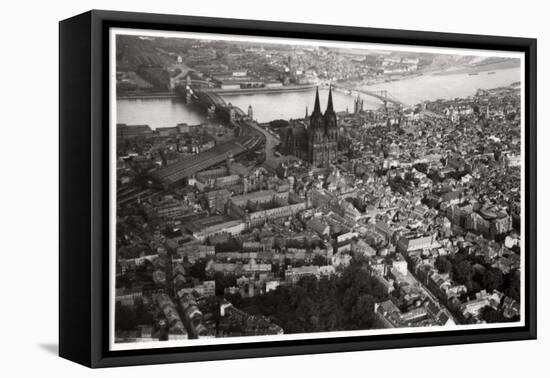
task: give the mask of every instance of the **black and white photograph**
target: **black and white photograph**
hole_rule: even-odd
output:
[[[550,213],[550,173],[548,113],[550,30],[544,5],[533,0],[465,0],[448,5],[436,0],[369,2],[342,0],[315,4],[293,0],[266,2],[243,0],[178,1],[102,0],[54,3],[26,0],[6,4],[2,29],[3,115],[2,258],[2,377],[105,377],[339,378],[348,375],[415,378],[538,378],[548,363],[550,329],[544,323],[550,308],[545,235]]]
[[[109,349],[120,350],[426,332],[516,327],[525,325],[525,56],[520,52],[201,33],[113,28],[109,32],[110,233],[109,238]]]

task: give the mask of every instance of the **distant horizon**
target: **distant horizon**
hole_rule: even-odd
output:
[[[194,42],[241,44],[261,47],[265,46],[288,47],[299,47],[334,48],[334,50],[347,50],[369,55],[377,54],[410,53],[433,55],[464,57],[496,57],[514,59],[521,59],[523,53],[504,51],[442,47],[438,47],[390,44],[363,42],[358,42],[285,38],[279,37],[264,37],[209,33],[203,33],[172,31],[158,31],[134,29],[124,29],[110,28],[117,36],[143,38],[160,38],[170,40],[183,40]],[[373,46],[367,48],[363,46]]]

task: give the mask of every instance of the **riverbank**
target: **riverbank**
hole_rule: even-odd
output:
[[[382,78],[378,78],[358,81],[350,81],[338,82],[338,85],[343,86],[341,87],[358,88],[372,86],[402,81],[417,78],[423,75],[423,72],[416,72],[412,73],[388,75]]]
[[[203,89],[204,92],[217,93],[215,94],[231,96],[238,95],[263,94],[295,92],[309,91],[315,88],[316,84],[308,84],[306,85],[291,85],[276,87],[249,88],[239,89],[229,89],[213,88]]]
[[[221,95],[233,96],[238,95],[267,94],[276,93],[299,92],[308,91],[314,89],[317,84],[307,84],[305,85],[291,85],[276,87],[249,88],[239,89],[229,89],[215,88],[203,89],[204,92],[209,92]],[[117,95],[117,99],[121,100],[144,99],[162,99],[179,98],[181,96],[174,92],[155,92],[151,93],[138,93]]]
[[[427,74],[415,78],[363,87],[367,91],[387,91],[388,95],[406,104],[412,105],[421,103],[424,101],[431,101],[440,99],[464,98],[474,95],[478,89],[489,89],[508,85],[521,80],[521,73],[519,67],[515,68],[495,69],[495,65],[486,65],[482,68],[485,72],[471,75],[467,73],[471,71],[456,70],[445,75]],[[477,69],[482,70],[479,66]]]
[[[509,59],[504,61],[493,63],[474,65],[476,66],[459,67],[455,67],[445,70],[439,71],[435,71],[430,73],[431,75],[440,76],[452,75],[461,74],[476,74],[484,72],[491,72],[504,69],[516,68],[520,68],[521,63],[519,59]]]
[[[473,66],[459,66],[446,69],[435,69],[429,70],[427,69],[411,73],[399,75],[390,75],[382,79],[374,79],[356,82],[344,82],[340,84],[343,86],[347,86],[355,88],[373,87],[392,83],[396,83],[416,79],[423,76],[442,76],[466,74],[478,74],[484,72],[490,72],[514,68],[520,68],[521,63],[519,59],[509,59],[499,62],[484,64],[480,64]]]
[[[166,99],[177,98],[181,97],[177,94],[172,92],[156,92],[152,93],[141,93],[129,94],[117,95],[117,100],[123,100],[144,99]]]

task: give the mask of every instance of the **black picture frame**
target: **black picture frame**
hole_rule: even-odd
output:
[[[60,213],[59,236],[59,356],[90,367],[102,367],[243,358],[366,350],[535,339],[536,335],[536,99],[537,88],[536,71],[537,54],[536,39],[320,25],[106,11],[94,10],[60,22],[59,83],[59,128]],[[525,53],[525,99],[526,163],[525,276],[525,326],[521,327],[353,337],[235,344],[118,351],[108,350],[108,234],[109,120],[108,31],[110,27],[281,37],[425,46],[514,51]]]

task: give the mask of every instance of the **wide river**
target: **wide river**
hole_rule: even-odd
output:
[[[494,75],[484,71],[476,75],[460,74],[452,74],[440,75],[429,74],[398,81],[367,86],[363,88],[370,91],[387,90],[391,96],[407,104],[416,104],[426,100],[461,98],[475,94],[477,89],[488,89],[507,85],[521,80],[521,73],[520,68],[510,68],[493,71]],[[117,104],[117,123],[148,125],[154,128],[160,127],[173,126],[179,123],[198,124],[206,120],[204,112],[192,104],[186,104],[178,99],[118,99]],[[266,122],[277,119],[303,118],[307,107],[311,113],[314,100],[314,89],[309,91],[267,94],[224,96],[225,100],[241,108],[246,112],[249,105],[252,105],[254,116],[259,122]],[[354,97],[336,91],[333,95],[334,106],[336,111],[353,110]],[[364,95],[364,108],[373,109],[378,107],[382,104],[377,99]],[[328,90],[320,89],[320,96],[322,111],[326,107]]]

